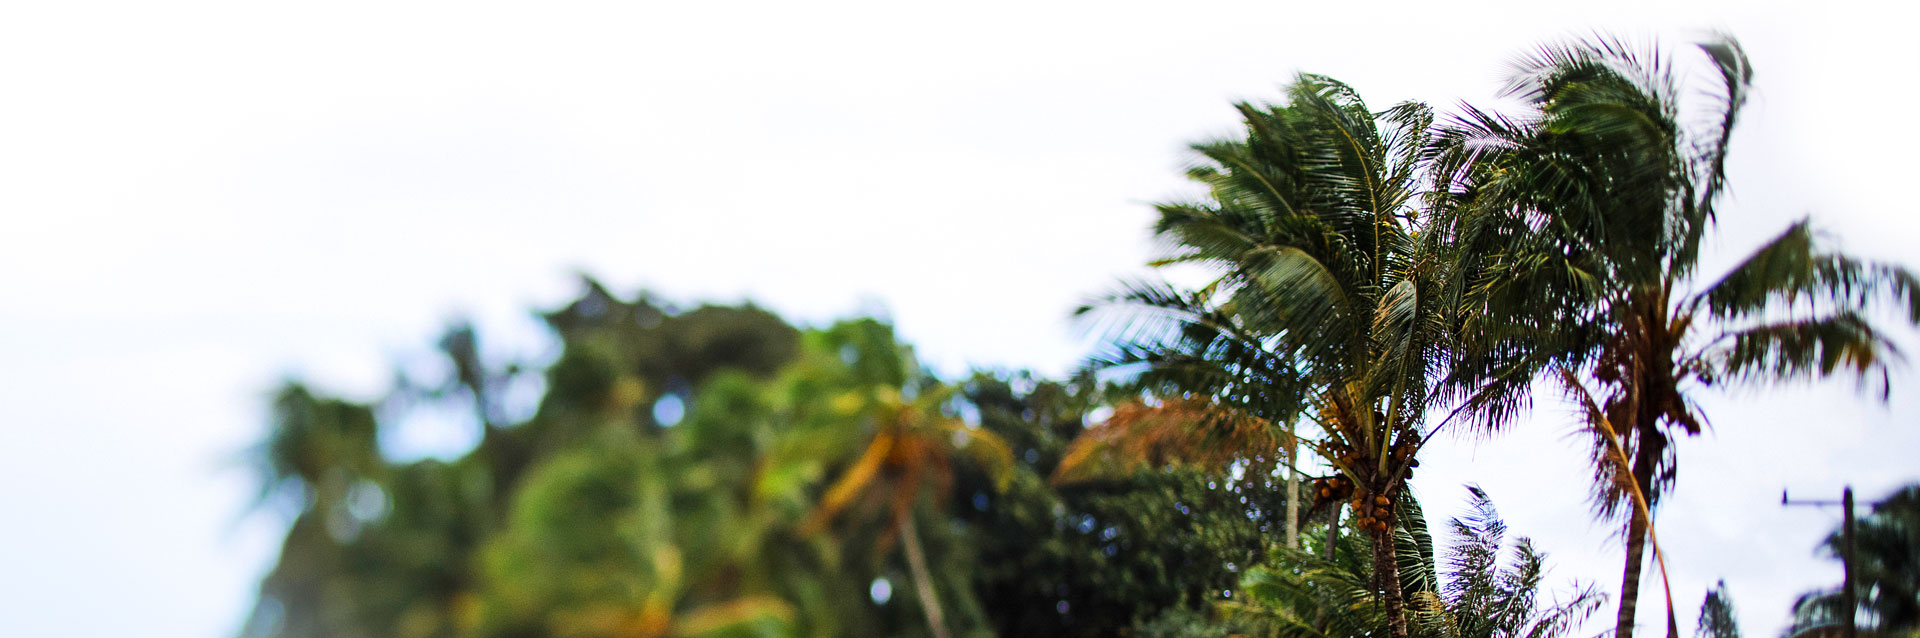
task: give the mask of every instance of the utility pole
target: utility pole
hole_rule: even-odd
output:
[[[1842,500],[1838,502],[1827,500],[1789,500],[1787,491],[1783,489],[1781,502],[1783,506],[1821,506],[1842,505],[1844,520],[1842,528],[1842,554],[1844,575],[1842,597],[1843,612],[1841,616],[1843,633],[1843,638],[1857,638],[1856,616],[1858,612],[1855,582],[1854,500],[1851,486],[1846,486],[1843,490]]]
[[[1843,618],[1844,624],[1845,638],[1857,638],[1856,620],[1858,608],[1855,577],[1855,532],[1854,499],[1851,486],[1843,488],[1843,498],[1844,520],[1842,532],[1844,581],[1843,604],[1847,608]]]

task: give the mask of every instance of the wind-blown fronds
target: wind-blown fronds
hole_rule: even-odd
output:
[[[1465,311],[1457,322],[1448,374],[1435,390],[1441,401],[1460,406],[1463,422],[1488,430],[1513,421],[1526,407],[1533,380],[1556,371],[1584,371],[1604,398],[1592,400],[1589,422],[1604,421],[1617,428],[1617,439],[1594,438],[1595,510],[1603,519],[1624,515],[1627,554],[1616,634],[1631,638],[1648,518],[1678,474],[1673,438],[1700,433],[1707,423],[1690,391],[1726,382],[1767,383],[1848,373],[1864,379],[1878,372],[1885,392],[1887,364],[1898,359],[1892,344],[1865,317],[1869,302],[1892,301],[1920,324],[1920,280],[1902,269],[1820,250],[1808,223],[1795,224],[1717,281],[1702,286],[1697,272],[1703,237],[1717,219],[1732,131],[1751,88],[1752,68],[1737,41],[1714,35],[1688,57],[1610,37],[1546,47],[1515,62],[1505,93],[1528,106],[1512,116],[1471,108],[1439,127],[1432,169],[1434,239],[1457,247],[1440,295]]]
[[[1764,325],[1722,334],[1719,346],[1704,353],[1709,369],[1730,380],[1755,381],[1775,381],[1829,376],[1842,371],[1852,372],[1863,380],[1874,371],[1880,372],[1883,398],[1891,392],[1886,366],[1887,359],[1899,356],[1894,344],[1880,335],[1860,313],[1847,311],[1829,317]]]
[[[1226,616],[1260,626],[1270,638],[1354,638],[1377,635],[1386,623],[1380,612],[1370,575],[1362,568],[1358,552],[1343,553],[1344,560],[1327,560],[1294,550],[1277,550],[1265,565],[1251,569],[1240,584],[1240,600],[1219,605]]]
[[[1207,199],[1161,205],[1154,231],[1164,246],[1162,262],[1207,267],[1215,279],[1198,291],[1184,292],[1160,284],[1133,284],[1079,313],[1117,343],[1094,361],[1097,366],[1136,372],[1143,385],[1162,394],[1162,404],[1183,413],[1213,410],[1280,425],[1304,421],[1313,434],[1297,441],[1341,474],[1337,499],[1332,484],[1319,485],[1320,504],[1347,502],[1374,541],[1375,571],[1382,583],[1395,581],[1398,503],[1424,430],[1424,419],[1444,363],[1455,304],[1442,292],[1448,260],[1418,226],[1432,113],[1424,104],[1406,103],[1377,114],[1350,87],[1324,76],[1301,74],[1286,88],[1286,105],[1236,104],[1245,124],[1244,137],[1194,145],[1199,161],[1187,174],[1208,189]],[[1398,588],[1381,585],[1392,635],[1403,638],[1407,631]],[[1126,438],[1115,431],[1094,431],[1078,451],[1125,449]],[[1194,443],[1167,433],[1168,424],[1139,422],[1141,441]],[[1135,444],[1134,453],[1152,454],[1159,447]],[[1208,422],[1182,413],[1190,428]]]
[[[1804,301],[1810,305],[1820,302],[1840,304],[1844,307],[1859,307],[1878,300],[1890,301],[1904,308],[1911,321],[1920,322],[1920,279],[1904,269],[1893,265],[1855,260],[1844,255],[1818,250],[1816,234],[1808,220],[1803,219],[1761,247],[1692,300],[1693,306],[1705,305],[1717,316],[1732,319],[1746,318],[1774,309],[1794,307]]]
[[[1504,567],[1500,565],[1500,554],[1505,548],[1506,525],[1485,493],[1477,487],[1467,487],[1472,495],[1469,514],[1451,520],[1453,542],[1448,553],[1447,587],[1443,590],[1454,620],[1454,636],[1506,638],[1558,638],[1598,610],[1606,597],[1592,586],[1576,583],[1572,594],[1563,600],[1557,596],[1542,609],[1540,599],[1546,568],[1546,555],[1536,550],[1530,539],[1522,537],[1513,544],[1511,561]]]
[[[1241,585],[1246,597],[1273,601],[1259,606],[1241,604],[1225,606],[1227,617],[1258,623],[1267,627],[1266,635],[1276,638],[1332,638],[1374,635],[1383,624],[1365,576],[1341,572],[1321,566],[1307,568],[1291,579],[1272,571],[1256,568]],[[1327,611],[1310,615],[1292,611],[1301,608]]]

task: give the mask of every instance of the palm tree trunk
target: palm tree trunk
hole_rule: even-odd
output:
[[[1326,544],[1324,548],[1324,558],[1329,561],[1334,560],[1336,546],[1338,542],[1342,508],[1337,505],[1331,508],[1332,512],[1328,523]]]
[[[1643,562],[1645,543],[1646,520],[1636,508],[1631,514],[1627,529],[1627,542],[1624,572],[1622,576],[1622,587],[1615,633],[1617,638],[1632,638],[1635,624],[1635,615],[1640,581],[1644,566]]]
[[[913,515],[909,515],[904,518],[902,526],[902,544],[907,556],[910,570],[915,582],[916,592],[935,638],[949,638],[942,611],[931,581],[931,577],[917,533]]]
[[[1380,588],[1388,620],[1388,630],[1390,638],[1408,638],[1409,628],[1405,617],[1403,593],[1398,567],[1397,553],[1394,541],[1395,528],[1389,526],[1384,532],[1371,532],[1373,543],[1373,563],[1376,586]]]
[[[1640,582],[1644,568],[1646,533],[1649,521],[1638,507],[1630,508],[1630,516],[1627,529],[1625,565],[1622,577],[1622,584],[1617,617],[1615,638],[1632,638],[1635,626],[1635,618]],[[1661,453],[1656,437],[1649,437],[1643,433],[1639,437],[1634,463],[1633,477],[1643,494],[1650,494],[1653,466]]]
[[[1327,536],[1324,551],[1324,558],[1329,562],[1333,560],[1335,547],[1338,537],[1338,527],[1342,508],[1338,506],[1328,508],[1331,512],[1327,525]],[[1316,605],[1315,616],[1313,626],[1316,633],[1324,633],[1327,625],[1326,610],[1322,607]]]
[[[1287,436],[1290,443],[1287,451],[1285,468],[1287,472],[1286,491],[1286,512],[1285,541],[1287,549],[1297,549],[1299,545],[1299,513],[1300,475],[1297,467],[1298,441],[1293,423],[1289,423]]]

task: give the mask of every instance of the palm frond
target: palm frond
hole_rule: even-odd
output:
[[[1357,319],[1355,304],[1338,278],[1322,262],[1297,247],[1287,246],[1266,249],[1249,256],[1245,268],[1248,279],[1255,285],[1244,288],[1233,299],[1248,323],[1275,333],[1288,333],[1303,350],[1310,352],[1337,352],[1352,345],[1346,338],[1355,331],[1347,325]]]
[[[1494,599],[1499,595],[1497,566],[1504,541],[1506,526],[1482,490],[1469,485],[1472,496],[1468,514],[1451,519],[1449,526],[1453,540],[1447,556],[1448,584],[1445,593],[1455,606],[1468,612],[1473,618],[1467,622],[1487,622],[1493,619],[1489,610]]]
[[[1783,304],[1790,307],[1804,299],[1810,302],[1826,301],[1858,307],[1881,298],[1903,303],[1910,321],[1920,324],[1920,279],[1908,270],[1894,265],[1859,261],[1840,255],[1818,251],[1815,234],[1808,220],[1802,219],[1756,251],[1691,301],[1696,306],[1703,304],[1717,316],[1731,318],[1752,316]]]
[[[1211,321],[1211,309],[1197,295],[1185,294],[1164,282],[1136,281],[1122,281],[1113,292],[1081,305],[1074,312],[1078,329],[1096,336],[1104,343],[1145,345],[1151,347],[1177,342],[1183,330],[1196,325],[1223,328],[1228,327]]]
[[[1730,35],[1720,34],[1698,45],[1711,61],[1719,82],[1718,87],[1702,91],[1709,103],[1708,112],[1719,114],[1718,120],[1702,128],[1704,132],[1696,141],[1696,154],[1694,158],[1695,181],[1701,185],[1695,202],[1702,225],[1714,222],[1714,205],[1726,185],[1725,163],[1733,129],[1750,90],[1753,70],[1743,49]]]
[[[1171,465],[1193,466],[1210,472],[1223,473],[1234,461],[1250,461],[1249,475],[1262,476],[1279,464],[1278,452],[1284,447],[1286,434],[1270,422],[1205,400],[1183,398],[1167,400],[1157,405],[1135,402],[1120,406],[1106,422],[1091,427],[1069,445],[1052,478],[1055,483],[1065,483]]]
[[[1220,608],[1229,617],[1254,621],[1266,628],[1266,635],[1284,638],[1352,638],[1381,635],[1387,623],[1368,575],[1355,552],[1342,553],[1332,561],[1296,550],[1276,549],[1265,564],[1251,569],[1241,580],[1239,602],[1221,603]]]
[[[1429,531],[1426,517],[1418,500],[1409,496],[1396,500],[1396,528],[1394,532],[1395,547],[1402,589],[1408,597],[1418,593],[1436,593],[1444,589],[1436,565],[1436,557],[1433,537]]]
[[[1562,638],[1597,612],[1607,602],[1607,596],[1591,584],[1579,585],[1564,601],[1557,596],[1545,614],[1535,620],[1522,632],[1512,634],[1512,638]]]
[[[1839,372],[1850,372],[1863,381],[1878,372],[1883,396],[1890,392],[1889,363],[1899,360],[1900,354],[1893,343],[1879,334],[1869,321],[1855,311],[1844,311],[1827,317],[1767,324],[1726,333],[1703,357],[1712,368],[1728,380],[1752,382],[1763,380],[1773,382],[1829,376]]]

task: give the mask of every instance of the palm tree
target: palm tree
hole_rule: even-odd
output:
[[[1724,580],[1717,582],[1714,588],[1709,589],[1703,600],[1696,631],[1696,638],[1741,638],[1730,595],[1727,590]]]
[[[1920,323],[1920,279],[1895,266],[1865,262],[1820,248],[1809,223],[1796,223],[1717,279],[1699,274],[1701,238],[1715,222],[1732,128],[1750,88],[1751,70],[1738,43],[1723,36],[1700,44],[1705,74],[1657,48],[1639,48],[1611,39],[1552,46],[1519,61],[1506,93],[1529,104],[1524,115],[1510,117],[1471,108],[1437,134],[1435,233],[1457,247],[1447,294],[1467,308],[1450,376],[1438,394],[1460,401],[1468,422],[1491,428],[1510,421],[1525,407],[1531,383],[1552,368],[1585,372],[1604,397],[1588,414],[1591,432],[1603,421],[1618,433],[1621,456],[1596,435],[1594,503],[1601,518],[1625,518],[1626,553],[1616,636],[1631,638],[1651,508],[1673,487],[1676,462],[1670,443],[1676,435],[1697,435],[1707,423],[1691,393],[1695,387],[1808,379],[1843,372],[1883,379],[1894,349],[1867,317],[1864,305],[1879,299],[1904,300],[1910,319]],[[1575,396],[1585,395],[1584,380],[1562,375]],[[1713,77],[1703,88],[1680,81],[1692,74]],[[1616,480],[1614,464],[1626,464],[1628,480]],[[1633,506],[1634,491],[1648,502]]]
[[[1508,545],[1505,524],[1484,492],[1471,486],[1470,514],[1449,521],[1453,540],[1441,565],[1430,549],[1432,543],[1417,507],[1410,510],[1399,547],[1403,582],[1416,623],[1412,631],[1423,638],[1557,638],[1568,633],[1601,607],[1606,596],[1591,586],[1576,583],[1564,598],[1546,588],[1546,557],[1525,536]],[[1238,602],[1221,604],[1228,616],[1263,628],[1269,636],[1292,638],[1357,638],[1376,635],[1385,622],[1376,593],[1367,586],[1367,567],[1356,548],[1344,548],[1329,559],[1289,550],[1275,551],[1273,563],[1250,570],[1242,584]]]
[[[965,453],[978,463],[1004,488],[1012,470],[1011,453],[1006,444],[991,432],[968,426],[962,421],[942,413],[954,397],[953,389],[941,386],[924,390],[909,400],[887,386],[866,393],[850,392],[836,402],[849,420],[869,419],[878,427],[856,460],[826,490],[816,510],[802,526],[802,534],[820,532],[846,509],[863,499],[883,499],[887,509],[887,539],[899,538],[916,588],[916,592],[934,637],[946,638],[950,635],[915,521],[915,504],[930,490],[935,495],[951,492],[954,456]]]
[[[1297,441],[1332,465],[1339,481],[1323,480],[1329,500],[1350,502],[1358,525],[1372,538],[1373,573],[1395,638],[1407,636],[1393,542],[1396,511],[1417,448],[1446,326],[1438,293],[1443,260],[1417,230],[1415,170],[1432,116],[1427,106],[1408,102],[1376,115],[1347,84],[1304,73],[1288,88],[1288,106],[1236,105],[1246,124],[1246,138],[1194,145],[1203,160],[1188,175],[1210,189],[1206,200],[1160,205],[1156,231],[1171,253],[1159,263],[1202,265],[1216,278],[1199,291],[1183,292],[1164,284],[1129,283],[1117,294],[1080,312],[1103,320],[1118,346],[1095,365],[1133,367],[1168,397],[1203,400],[1231,412],[1274,424],[1306,420],[1318,434],[1310,440],[1284,434],[1289,444]]]
[[[1499,564],[1507,527],[1487,495],[1477,487],[1469,486],[1471,513],[1450,522],[1455,541],[1450,550],[1445,575],[1447,582],[1440,592],[1444,635],[1462,638],[1550,638],[1568,633],[1603,605],[1606,596],[1591,586],[1575,583],[1571,595],[1543,608],[1540,600],[1547,556],[1535,548],[1529,538],[1521,537],[1513,544],[1511,561],[1504,568]]]
[[[266,441],[253,452],[262,482],[256,507],[293,501],[299,510],[282,544],[282,560],[265,576],[260,587],[260,598],[240,635],[252,637],[276,633],[292,637],[334,635],[353,636],[378,634],[366,619],[365,608],[373,606],[365,587],[378,579],[362,578],[341,568],[376,509],[366,507],[393,470],[379,451],[376,418],[370,407],[317,395],[301,384],[288,382],[277,392],[273,402],[272,426]]]

